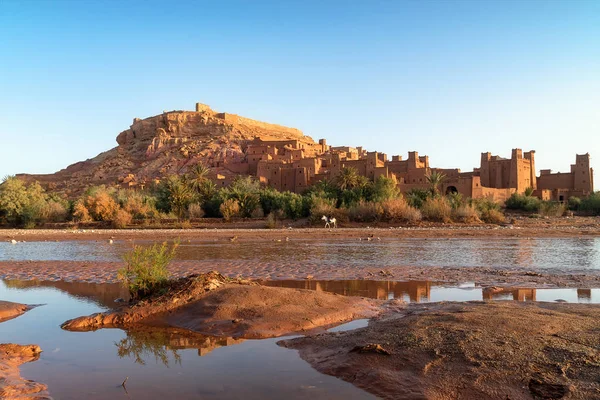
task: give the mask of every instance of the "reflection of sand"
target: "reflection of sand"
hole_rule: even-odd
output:
[[[116,304],[114,300],[118,298],[128,299],[128,292],[121,284],[113,283],[103,283],[99,284],[95,283],[81,282],[47,281],[43,281],[33,280],[29,281],[17,280],[4,280],[4,284],[9,288],[23,289],[34,288],[43,288],[45,287],[58,289],[74,297],[89,299],[103,306],[110,308],[114,308]]]

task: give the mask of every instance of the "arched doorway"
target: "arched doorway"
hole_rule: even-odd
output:
[[[457,188],[454,186],[448,186],[446,190],[446,195],[453,194],[457,194],[458,192]]]

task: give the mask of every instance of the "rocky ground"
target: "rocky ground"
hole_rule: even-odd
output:
[[[300,350],[300,356],[321,372],[341,378],[382,398],[393,399],[511,399],[600,399],[600,335],[598,330],[599,306],[571,304],[501,302],[470,302],[466,303],[448,303],[399,305],[384,317],[371,321],[368,327],[351,331],[310,336],[279,342],[283,346]]]

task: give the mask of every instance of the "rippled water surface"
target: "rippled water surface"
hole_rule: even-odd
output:
[[[177,256],[181,260],[193,260],[222,262],[238,260],[248,262],[294,264],[313,264],[357,267],[372,266],[382,267],[397,266],[462,266],[517,267],[550,269],[555,268],[580,270],[600,268],[600,238],[543,238],[529,239],[525,238],[445,239],[397,239],[385,238],[381,240],[364,241],[341,239],[306,240],[302,239],[286,241],[283,235],[281,241],[243,241],[231,242],[227,240],[183,242]],[[130,241],[118,241],[113,244],[105,242],[70,241],[60,242],[0,243],[0,260],[63,260],[86,261],[117,261],[134,243]],[[150,242],[137,241],[138,245]]]

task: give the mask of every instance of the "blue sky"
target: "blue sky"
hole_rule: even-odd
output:
[[[600,163],[600,1],[319,1],[163,2],[141,1],[34,1],[0,0],[0,176],[22,172],[50,173],[114,147],[117,134],[128,128],[134,117],[146,117],[173,109],[193,109],[195,102],[203,102],[218,110],[299,128],[315,139],[324,137],[333,145],[352,145],[404,156],[413,149],[430,156],[431,166],[469,170],[479,165],[481,151],[509,157],[513,147],[536,150],[536,167],[567,172],[577,153],[589,152],[597,169]]]

